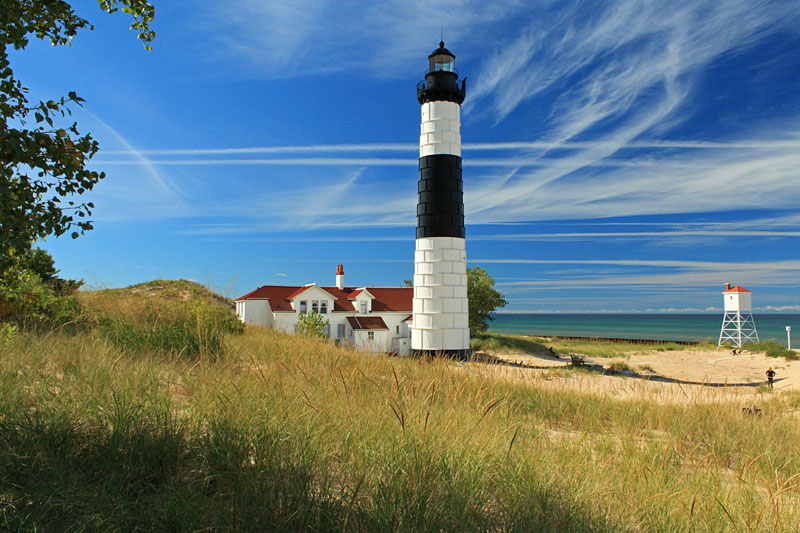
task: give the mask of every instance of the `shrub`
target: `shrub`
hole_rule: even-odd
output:
[[[324,339],[328,337],[325,332],[325,328],[329,321],[321,316],[317,311],[312,311],[314,312],[300,314],[298,318],[298,332],[302,334]]]
[[[793,351],[788,349],[779,343],[773,342],[760,342],[762,343],[747,344],[745,349],[750,352],[762,352],[769,357],[774,357],[776,358],[783,357],[787,360],[798,360],[798,355]]]
[[[0,280],[0,322],[16,325],[26,329],[50,329],[68,324],[77,324],[80,317],[81,306],[73,296],[64,296],[59,294],[48,284],[42,281],[38,275],[29,271],[8,272]]]

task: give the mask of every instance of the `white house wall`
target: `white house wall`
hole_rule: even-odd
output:
[[[259,325],[266,326],[272,326],[272,312],[269,304],[269,300],[263,299],[251,299],[243,302],[241,307],[242,313],[239,317],[247,324]]]
[[[355,334],[355,345],[362,350],[377,353],[383,353],[391,350],[392,340],[389,331],[384,330],[358,330],[354,332]],[[370,331],[374,334],[373,340],[368,338]]]
[[[393,312],[381,312],[362,314],[353,311],[341,312],[331,312],[333,301],[328,300],[328,313],[320,315],[328,322],[328,334],[333,339],[337,339],[338,325],[344,325],[344,334],[341,340],[350,342],[359,349],[372,352],[399,351],[400,345],[399,338],[410,338],[410,329],[407,320],[411,311]],[[249,299],[237,303],[237,313],[245,323],[270,327],[289,333],[296,333],[299,312],[272,312],[267,300]],[[361,330],[353,331],[347,320],[347,316],[368,317],[381,317],[389,330]],[[315,299],[320,300],[327,293],[320,289],[311,288],[294,298],[293,302],[298,308],[301,300],[307,301],[307,310],[311,312],[311,301]],[[371,342],[368,338],[368,331],[373,331],[375,337]],[[371,309],[371,298],[367,295],[363,299],[368,301]]]

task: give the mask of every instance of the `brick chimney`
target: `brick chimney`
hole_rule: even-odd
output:
[[[344,285],[344,277],[343,266],[344,265],[341,264],[337,265],[336,278],[336,287],[340,290],[342,290]]]
[[[729,288],[731,288],[730,283],[726,283],[725,285],[725,289],[726,291],[731,289]]]

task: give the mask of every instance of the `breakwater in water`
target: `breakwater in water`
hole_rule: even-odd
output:
[[[648,344],[653,344],[657,345],[662,344],[669,344],[686,345],[688,346],[700,344],[700,341],[671,340],[655,339],[642,339],[620,338],[594,337],[568,336],[548,336],[547,338],[562,340],[591,341],[625,343],[641,345]]]

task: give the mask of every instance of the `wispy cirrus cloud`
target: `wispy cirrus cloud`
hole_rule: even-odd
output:
[[[202,12],[202,27],[211,26],[215,28],[210,43],[217,61],[245,65],[249,74],[273,78],[304,76],[325,73],[356,70],[371,76],[393,77],[421,71],[420,62],[434,47],[443,31],[446,42],[457,42],[478,37],[478,42],[489,42],[492,24],[525,11],[524,6],[517,2],[488,3],[475,0],[446,0],[433,3],[422,0],[389,0],[378,3],[356,3],[309,0],[288,1],[230,0],[226,2],[207,2],[209,8]]]
[[[659,100],[682,94],[690,77],[714,59],[752,45],[770,33],[786,29],[797,32],[800,6],[786,2],[756,2],[736,0],[730,2],[692,1],[665,3],[640,1],[548,3],[543,18],[531,17],[530,21],[519,33],[500,45],[485,59],[468,107],[488,99],[491,112],[500,121],[523,103],[556,87],[563,86],[552,116],[561,127],[559,133],[568,138],[585,129],[600,119],[641,106],[643,92],[661,89]]]
[[[156,155],[165,156],[238,155],[281,153],[321,153],[398,152],[417,153],[420,145],[413,143],[359,143],[357,144],[326,144],[213,148],[154,149],[103,150],[102,156],[121,156]],[[684,140],[680,141],[664,140],[635,141],[625,144],[626,149],[674,148],[691,149],[800,149],[800,140],[747,140],[720,142]],[[563,142],[545,141],[516,141],[505,142],[462,143],[462,152],[503,151],[514,151],[536,149],[575,149],[616,146],[614,143],[603,141],[567,141]]]
[[[665,288],[672,287],[683,289],[688,288],[706,289],[709,287],[718,286],[735,276],[735,283],[750,287],[781,287],[790,286],[797,281],[798,268],[771,268],[767,266],[756,265],[749,269],[738,269],[734,268],[702,271],[698,270],[665,272],[627,273],[620,275],[607,275],[601,272],[591,275],[569,276],[567,272],[559,272],[557,276],[532,278],[499,283],[496,285],[505,291],[516,294],[522,291],[564,289],[595,290],[614,289],[626,287],[633,288],[657,287],[659,292],[664,292]]]
[[[691,213],[744,209],[754,205],[791,209],[800,202],[800,188],[792,186],[800,161],[800,135],[791,116],[784,123],[747,126],[714,139],[664,138],[697,111],[693,106],[698,79],[717,61],[736,56],[780,32],[798,33],[800,4],[791,2],[687,1],[668,4],[641,1],[593,2],[487,3],[459,0],[436,3],[392,1],[378,5],[345,5],[329,2],[237,0],[210,4],[201,16],[212,18],[219,29],[210,39],[227,59],[238,58],[251,76],[294,77],[333,71],[405,78],[417,70],[443,25],[446,40],[473,71],[463,120],[475,122],[484,117],[497,124],[512,118],[520,122],[523,140],[464,143],[467,222],[487,224]],[[167,147],[141,151],[152,167],[309,167],[297,174],[325,176],[323,188],[348,188],[347,172],[325,173],[323,167],[385,170],[416,165],[416,143],[359,143],[172,149]],[[262,192],[235,199],[235,211],[267,219],[303,211],[297,227],[376,226],[413,223],[413,195],[399,200],[395,181],[386,178],[360,182],[322,203],[306,205],[304,197],[319,193],[319,183],[284,181]],[[122,150],[105,152],[97,164],[115,168],[142,163]],[[232,212],[222,197],[204,211],[210,216]],[[526,122],[515,115],[530,116],[530,108],[542,109]],[[263,209],[264,198],[281,198]],[[720,191],[736,191],[720,202]]]

